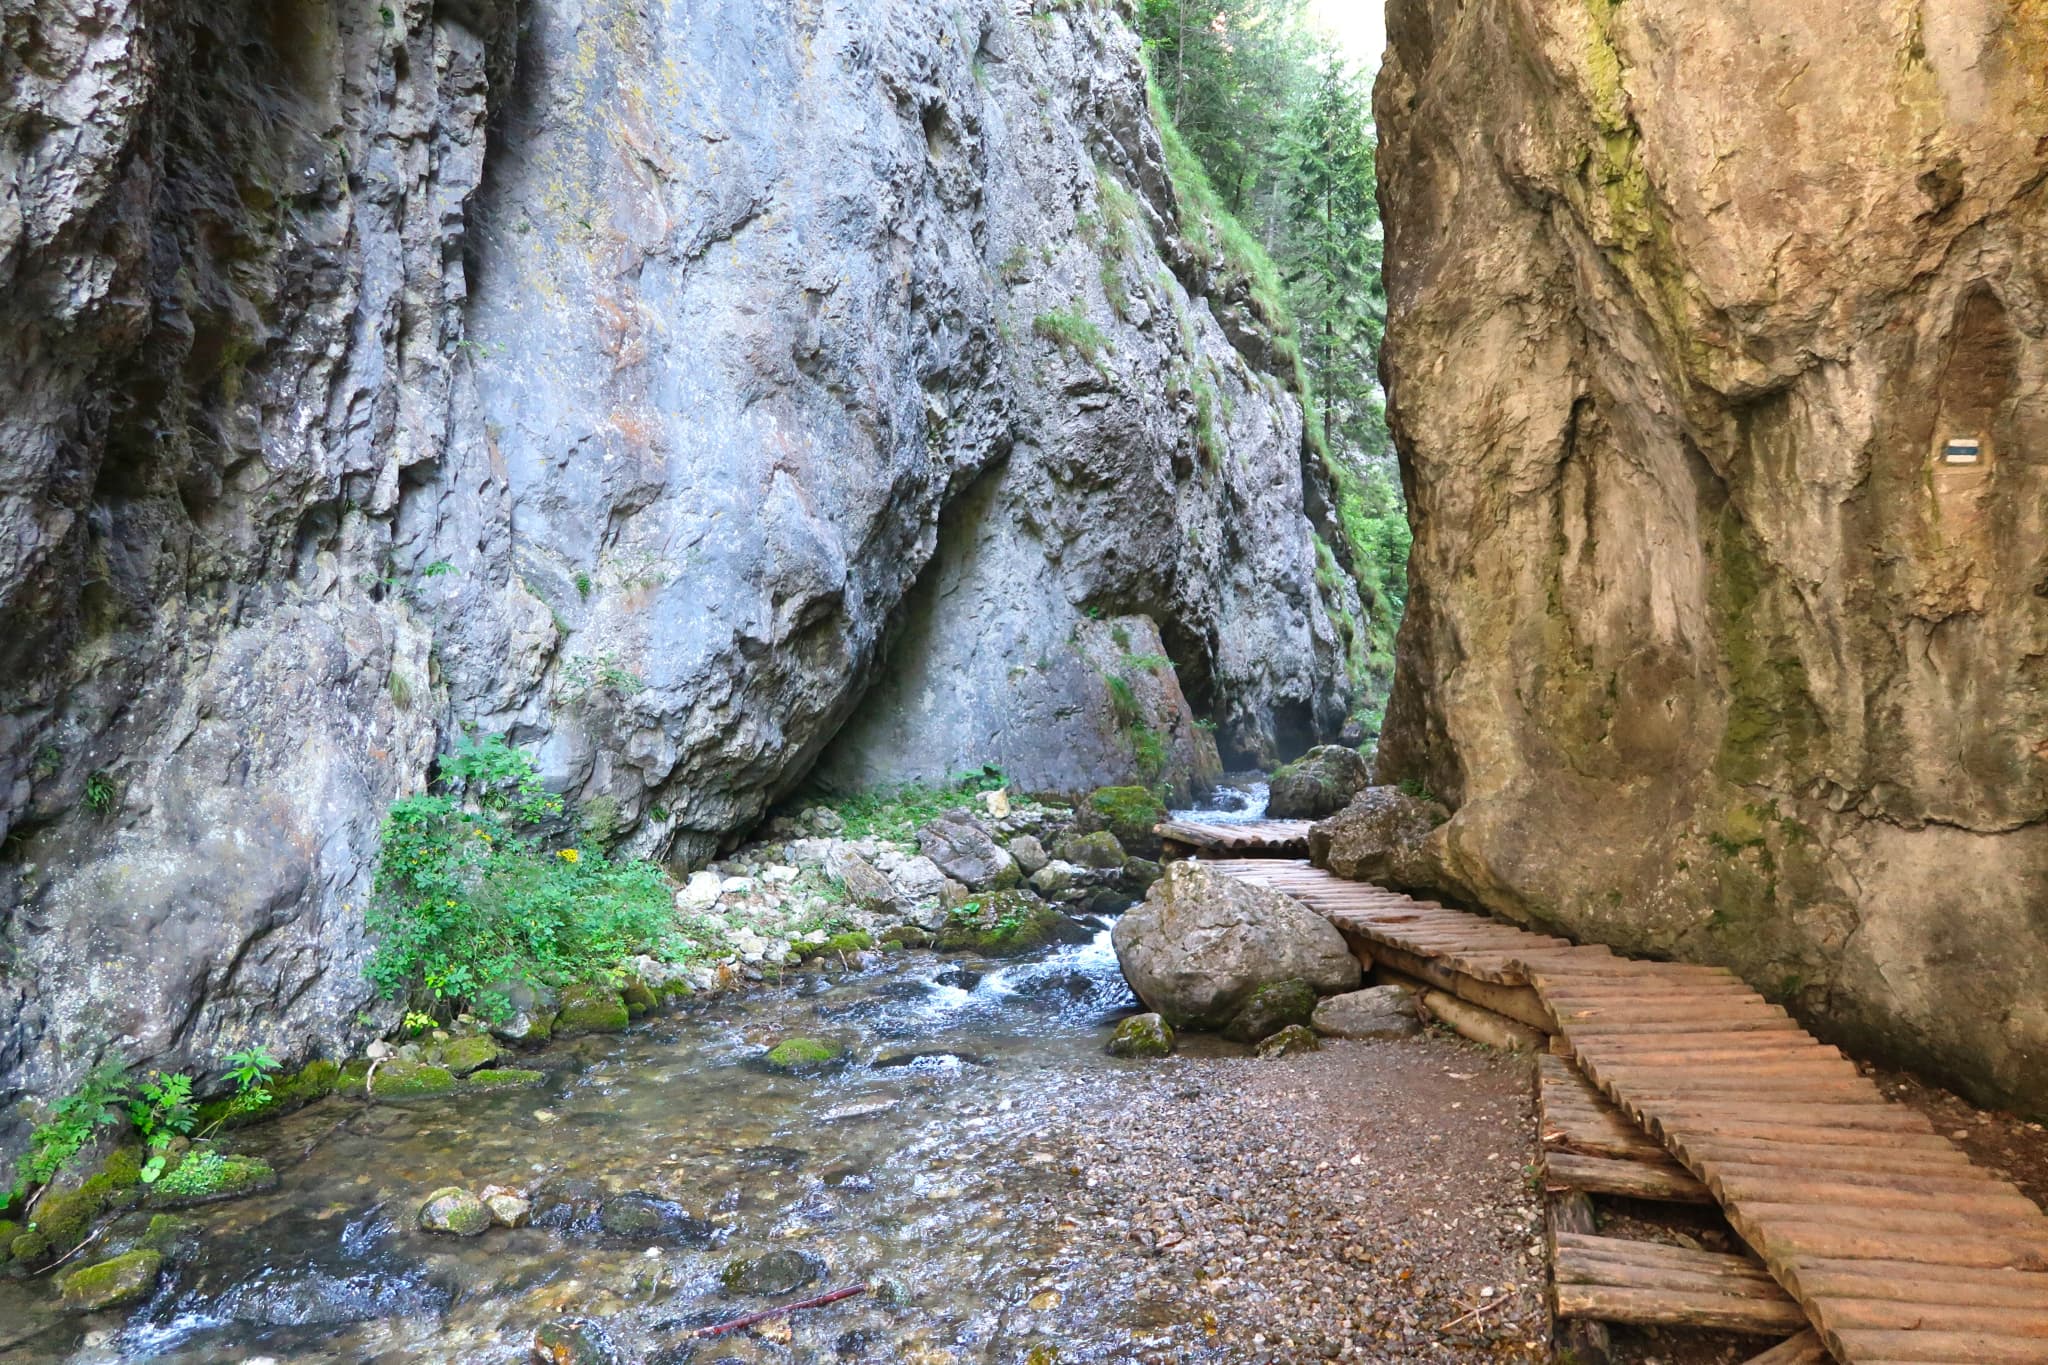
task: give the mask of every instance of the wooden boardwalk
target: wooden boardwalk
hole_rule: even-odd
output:
[[[1299,858],[1307,856],[1310,821],[1268,820],[1236,822],[1211,822],[1168,820],[1155,826],[1155,831],[1172,851],[1201,856],[1228,853],[1237,855]]]
[[[1713,1195],[1736,1230],[1844,1365],[2048,1365],[2048,1216],[2008,1182],[1975,1165],[1918,1112],[1888,1101],[1853,1064],[1722,968],[1637,961],[1333,876],[1297,861],[1243,860],[1215,864],[1221,870],[1272,886],[1316,909],[1377,958],[1474,983],[1462,993],[1497,992],[1501,1002],[1540,1015],[1592,1085]]]

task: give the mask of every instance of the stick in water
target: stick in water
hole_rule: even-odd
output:
[[[865,1293],[870,1287],[865,1283],[833,1291],[808,1299],[774,1307],[719,1324],[698,1329],[690,1334],[693,1338],[709,1338],[723,1335],[786,1314],[827,1305]]]

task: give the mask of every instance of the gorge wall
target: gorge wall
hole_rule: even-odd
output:
[[[1859,0],[1838,6],[1672,0],[1395,0],[1377,96],[1391,317],[1384,369],[1417,532],[1395,694],[1379,755],[1384,778],[1422,781],[1457,807],[1439,838],[1446,888],[1511,915],[1632,950],[1728,964],[1831,1036],[1937,1071],[1984,1099],[2048,1109],[2048,356],[2048,9],[2033,0]]]
[[[876,697],[826,765],[837,781],[927,776],[999,761],[1027,788],[1146,778],[1187,786],[1227,752],[1269,760],[1342,724],[1343,646],[1319,591],[1299,406],[1253,294],[1170,182],[1126,16],[1100,4],[819,0],[35,0],[7,8],[0,82],[0,768],[0,1146],[21,1134],[23,1095],[54,1093],[100,1053],[203,1071],[231,1047],[334,1055],[387,1022],[360,975],[379,819],[467,726],[537,747],[546,776],[629,851],[688,863],[705,858],[804,778],[873,688]]]

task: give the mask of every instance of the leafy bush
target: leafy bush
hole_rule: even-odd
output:
[[[51,1106],[49,1120],[32,1130],[29,1153],[23,1158],[10,1200],[21,1197],[30,1187],[46,1183],[66,1166],[99,1128],[112,1126],[120,1121],[120,1106],[127,1096],[129,1081],[125,1061],[116,1055],[97,1064],[74,1093],[58,1099]]]
[[[862,793],[835,803],[835,809],[845,822],[844,837],[852,839],[875,837],[899,841],[914,839],[916,831],[946,810],[968,804],[969,799],[980,793],[1005,787],[1008,781],[1000,769],[990,765],[976,773],[960,775],[943,784],[909,784],[896,788]]]
[[[504,1009],[504,1000],[485,989],[497,982],[518,978],[556,985],[605,977],[626,957],[649,951],[675,956],[682,945],[676,935],[671,886],[658,868],[642,861],[613,861],[596,849],[547,849],[513,824],[560,810],[559,799],[544,793],[529,757],[498,740],[466,745],[442,765],[443,780],[459,784],[474,800],[468,806],[449,795],[421,794],[395,802],[387,816],[368,927],[377,940],[367,975],[390,997],[423,987],[439,999],[491,1012]]]

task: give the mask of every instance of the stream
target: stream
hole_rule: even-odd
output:
[[[1129,1248],[1089,1245],[1062,1210],[1078,1179],[1074,1143],[1085,1139],[1092,1092],[1145,1065],[1112,1061],[1102,1049],[1115,1021],[1134,1008],[1104,928],[1092,942],[1001,965],[918,953],[854,975],[804,974],[608,1036],[561,1044],[526,1062],[549,1073],[543,1089],[372,1105],[337,1098],[237,1135],[234,1145],[277,1163],[283,1183],[272,1193],[189,1211],[190,1230],[152,1300],[122,1321],[62,1314],[44,1279],[0,1286],[0,1362],[525,1361],[535,1327],[567,1314],[596,1319],[623,1359],[638,1361],[1025,1361],[1035,1346],[1057,1346],[1059,1362],[1126,1360],[1147,1327],[1117,1288]],[[537,1225],[461,1240],[418,1232],[413,1215],[431,1189],[497,1183],[532,1194]],[[868,1282],[873,1293],[786,1319],[790,1327],[692,1342],[686,1332],[797,1296]],[[726,1291],[719,1274],[735,1258],[780,1248],[800,1252],[811,1281],[779,1299]],[[766,1045],[799,1033],[847,1043],[854,1061],[835,1074],[807,1080],[770,1073],[759,1060]],[[658,1214],[660,1233],[616,1238],[604,1232],[598,1210],[621,1195]],[[149,1215],[126,1214],[94,1256],[138,1236]]]

